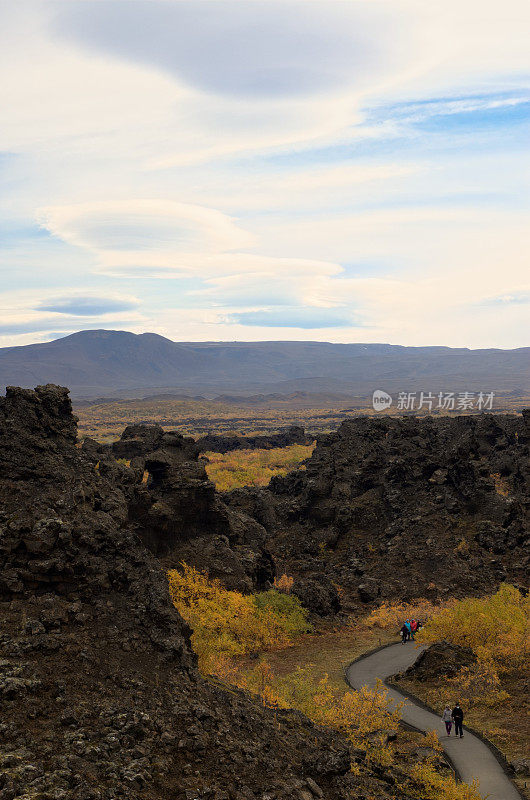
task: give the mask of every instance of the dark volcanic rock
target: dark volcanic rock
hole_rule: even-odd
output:
[[[448,677],[453,677],[464,667],[469,667],[476,663],[476,657],[471,649],[443,641],[433,644],[421,653],[416,662],[404,672],[401,676],[421,680],[432,680],[441,676]]]
[[[119,440],[112,444],[112,452],[116,458],[130,459],[145,456],[159,447],[164,433],[160,425],[153,424],[137,424],[127,426],[124,430]]]
[[[335,433],[320,437],[306,468],[272,480],[267,490],[253,491],[225,496],[227,503],[242,507],[268,527],[268,547],[278,563],[299,580],[314,580],[323,573],[341,589],[341,599],[346,609],[387,599],[431,598],[484,592],[496,588],[503,579],[525,586],[529,567],[530,452],[529,447],[530,416],[525,412],[522,416],[488,415],[445,417],[357,418],[345,421]]]
[[[123,492],[94,469],[93,465],[75,445],[76,427],[66,389],[49,385],[32,391],[9,388],[5,398],[0,398],[0,496],[3,511],[0,523],[0,598],[11,600],[29,595],[35,598],[60,597],[73,602],[89,602],[107,593],[117,592],[127,600],[131,615],[135,615],[138,628],[162,652],[173,657],[178,653],[183,664],[192,665],[194,660],[188,646],[188,630],[176,613],[167,608],[165,579],[133,531],[127,526],[128,508]],[[116,630],[116,641],[127,640],[127,630]]]
[[[296,444],[308,445],[312,441],[311,437],[307,436],[303,428],[298,426],[288,426],[276,434],[240,437],[242,436],[226,436],[209,434],[197,440],[200,452],[210,452],[225,453],[240,449],[267,449],[280,448]]]
[[[7,800],[22,797],[51,800],[159,800],[197,797],[254,799],[267,795],[282,800],[296,796],[346,800],[362,779],[350,775],[350,754],[344,738],[314,726],[298,712],[268,711],[238,690],[227,692],[197,675],[187,627],[169,601],[166,578],[159,562],[142,543],[129,517],[126,493],[96,469],[93,459],[76,446],[76,432],[67,391],[48,385],[33,392],[11,389],[0,401],[0,618],[0,696],[2,701],[0,798]],[[367,772],[364,780],[378,786],[377,780]]]
[[[337,589],[326,575],[322,573],[316,575],[309,579],[298,579],[293,583],[292,593],[298,597],[304,607],[314,614],[325,617],[339,613],[341,609],[341,604]]]
[[[145,436],[145,442],[156,441],[157,449],[152,452],[143,452],[143,458],[137,455],[131,464],[147,475],[147,480],[137,484],[129,495],[129,517],[141,538],[154,553],[163,558],[166,566],[177,566],[183,561],[208,572],[212,577],[220,578],[228,588],[243,591],[265,588],[274,579],[274,563],[265,546],[266,531],[257,521],[239,509],[227,507],[216,493],[215,486],[208,478],[203,460],[199,460],[198,453],[194,440],[173,432],[160,432],[155,437]],[[144,433],[149,426],[141,426]]]

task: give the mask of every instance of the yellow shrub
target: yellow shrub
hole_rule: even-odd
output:
[[[212,671],[214,665],[226,667],[226,659],[247,653],[287,646],[294,635],[308,629],[307,614],[295,597],[280,594],[274,591],[263,593],[254,597],[225,589],[218,580],[210,580],[205,574],[186,564],[182,564],[182,571],[171,570],[168,574],[170,596],[178,611],[193,629],[192,642],[199,659],[199,664],[204,671]]]
[[[497,668],[492,659],[479,658],[475,664],[469,667],[464,667],[452,678],[447,680],[447,688],[443,693],[451,692],[451,696],[458,697],[462,703],[469,706],[473,705],[480,697],[480,703],[489,706],[495,705],[509,698],[509,694],[502,687]]]
[[[262,449],[248,450],[238,450],[223,454],[211,452],[205,453],[209,462],[206,467],[208,477],[216,483],[216,488],[220,491],[226,491],[245,486],[266,486],[274,475],[284,475],[300,466],[301,462],[309,458],[314,448],[314,444],[308,446],[302,445],[295,445],[267,450]]]
[[[478,782],[473,781],[471,785],[464,783],[456,783],[452,777],[450,778],[437,772],[431,763],[414,764],[409,772],[413,787],[407,787],[407,796],[421,800],[480,800],[480,796]]]
[[[388,692],[379,680],[373,689],[365,687],[358,691],[351,691],[341,694],[332,688],[327,675],[316,682],[308,668],[299,668],[286,677],[276,677],[267,662],[261,662],[254,669],[240,672],[234,676],[236,684],[258,694],[267,705],[271,705],[268,698],[273,698],[273,706],[287,708],[297,708],[316,723],[340,730],[357,746],[368,746],[372,754],[379,751],[386,743],[387,734],[397,732],[400,720],[402,704],[396,704],[391,707],[388,702]]]
[[[444,609],[448,609],[452,607],[456,601],[448,601],[444,603],[433,603],[424,598],[419,598],[411,603],[391,604],[384,603],[369,614],[365,621],[369,627],[378,627],[383,629],[397,632],[401,627],[406,619],[415,619],[424,623]]]
[[[278,591],[282,591],[288,593],[290,592],[293,586],[294,582],[294,578],[284,573],[279,577],[275,577],[273,584]]]
[[[438,752],[442,752],[443,748],[440,742],[438,734],[436,730],[432,730],[425,733],[424,744],[427,747],[431,747],[434,751]]]
[[[482,665],[481,669],[490,676],[489,680],[495,681],[494,675],[519,671],[527,663],[530,641],[530,598],[522,596],[516,588],[507,584],[502,584],[498,592],[486,598],[466,598],[436,613],[427,623],[417,637],[418,641],[430,643],[443,639],[456,644],[469,647],[474,651]]]

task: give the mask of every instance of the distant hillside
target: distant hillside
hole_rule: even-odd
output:
[[[11,385],[30,387],[51,382],[68,386],[75,397],[130,396],[171,389],[184,390],[186,394],[200,392],[212,393],[303,392],[370,394],[376,387],[390,392],[419,390],[434,391],[489,391],[527,395],[530,389],[530,348],[473,350],[442,347],[408,347],[385,344],[336,344],[321,342],[224,342],[190,343],[175,342],[153,333],[136,334],[120,331],[84,331],[47,343],[0,349],[0,387]]]

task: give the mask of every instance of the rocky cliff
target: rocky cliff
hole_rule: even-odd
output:
[[[188,628],[170,603],[165,576],[160,562],[143,540],[143,525],[131,521],[131,505],[142,479],[141,471],[114,462],[106,450],[89,443],[85,452],[76,445],[76,427],[66,389],[48,385],[32,391],[11,388],[0,402],[0,691],[2,714],[0,725],[0,800],[113,800],[117,798],[159,800],[286,798],[344,798],[354,796],[361,779],[349,775],[350,755],[344,739],[316,727],[297,713],[267,711],[244,694],[203,680],[197,673]],[[154,505],[178,489],[166,484],[180,454],[189,446],[163,437],[148,466],[153,470],[153,504],[144,503],[152,538],[159,529],[165,537],[168,517],[151,512]],[[366,781],[386,797],[385,786],[366,770]]]
[[[279,567],[295,575],[305,601],[311,606],[312,593],[318,606],[323,606],[316,589],[328,586],[328,614],[333,610],[332,587],[339,587],[344,609],[353,608],[363,604],[425,596],[429,598],[488,592],[505,579],[519,584],[527,580],[529,560],[529,443],[530,411],[521,415],[489,415],[436,418],[359,418],[345,421],[335,433],[321,437],[305,469],[272,480],[268,491],[238,490],[225,497],[231,506],[251,514],[268,529],[267,544]]]

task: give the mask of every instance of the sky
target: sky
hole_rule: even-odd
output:
[[[530,345],[530,3],[526,0],[283,0],[39,0],[0,0],[0,347],[48,341],[79,330],[99,328],[155,332],[178,341],[299,340],[511,348]]]

